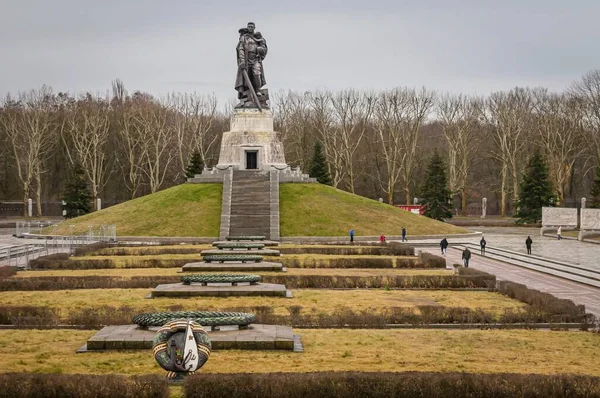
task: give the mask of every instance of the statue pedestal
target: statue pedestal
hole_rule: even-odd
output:
[[[237,170],[269,170],[273,167],[281,170],[287,168],[282,144],[277,138],[277,134],[273,128],[273,116],[271,111],[267,109],[261,111],[253,109],[234,109],[230,126],[230,131],[223,133],[219,161],[217,169],[232,167]]]

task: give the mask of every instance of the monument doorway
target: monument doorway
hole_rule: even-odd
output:
[[[246,151],[246,169],[250,169],[250,170],[259,168],[258,167],[258,151]]]

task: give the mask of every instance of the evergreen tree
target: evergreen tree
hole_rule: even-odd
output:
[[[443,160],[436,151],[433,155],[428,166],[424,182],[421,191],[421,199],[420,203],[425,206],[425,210],[424,214],[428,217],[438,220],[442,220],[452,218],[451,205],[451,194],[448,188],[445,165]]]
[[[591,199],[588,203],[590,208],[600,208],[600,164],[596,169],[595,176],[591,188],[590,193]]]
[[[204,166],[202,158],[200,153],[196,151],[191,155],[190,161],[186,169],[186,177],[188,178],[192,178],[197,174],[201,174],[203,170]]]
[[[535,223],[542,219],[542,207],[553,205],[554,201],[553,189],[548,177],[548,168],[540,152],[536,151],[530,158],[521,182],[519,196],[517,203],[517,211],[518,223]]]
[[[331,179],[327,168],[326,159],[324,154],[322,145],[320,141],[316,141],[314,147],[314,153],[310,168],[309,175],[314,178],[316,178],[319,183],[327,185],[331,185]]]
[[[80,216],[89,213],[91,210],[91,195],[88,188],[87,183],[84,177],[84,172],[82,168],[79,164],[75,164],[73,167],[65,188],[63,199],[63,210],[66,210],[65,218],[71,218]]]

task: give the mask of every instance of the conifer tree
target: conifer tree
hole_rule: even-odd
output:
[[[438,220],[442,220],[452,218],[451,205],[451,194],[448,188],[445,164],[443,160],[436,151],[433,155],[428,166],[424,182],[421,189],[421,199],[420,203],[425,206],[425,216]]]
[[[200,153],[196,151],[191,155],[190,161],[186,169],[186,177],[188,178],[192,178],[197,174],[201,174],[203,170],[204,166],[202,158]]]
[[[314,153],[309,173],[310,177],[316,178],[319,183],[327,185],[331,185],[331,180],[326,163],[326,159],[324,154],[322,145],[320,141],[316,141],[314,147]]]
[[[596,169],[596,173],[590,190],[590,194],[591,198],[588,202],[590,208],[600,208],[600,164]]]
[[[91,210],[91,196],[81,165],[75,164],[73,167],[65,188],[63,199],[64,204],[62,209],[66,211],[65,217],[70,218],[77,217],[89,213]]]
[[[536,151],[530,158],[524,174],[520,187],[519,198],[517,202],[517,211],[516,215],[518,223],[535,223],[541,220],[542,216],[542,207],[548,206],[552,206],[554,202],[554,197],[552,185],[548,178],[548,168],[540,152]]]

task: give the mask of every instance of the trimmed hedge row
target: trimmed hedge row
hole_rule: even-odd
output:
[[[312,247],[309,245],[303,247],[285,248],[278,248],[282,254],[308,254],[331,255],[376,255],[399,256],[414,256],[414,248],[405,244],[397,243],[389,243],[384,245],[372,246],[355,246],[349,245],[341,247],[328,247],[325,245]]]
[[[39,257],[29,262],[30,267],[35,270],[50,269],[54,270],[63,269],[107,269],[118,268],[116,262],[111,259],[105,259],[101,258],[95,259],[79,259],[72,257],[65,253],[60,253]],[[192,262],[202,261],[200,255],[198,258],[180,259],[167,259],[145,258],[139,259],[132,263],[125,264],[124,268],[177,268],[181,267],[187,263]]]
[[[566,322],[580,322],[584,319],[592,316],[585,313],[585,305],[576,305],[572,300],[564,299],[559,299],[551,294],[528,288],[526,285],[505,281],[499,281],[496,285],[498,292],[519,301],[529,304],[532,312],[541,312],[553,316]]]
[[[504,374],[493,374],[414,372],[393,373],[333,372],[320,372],[318,373],[218,374],[192,375],[185,380],[184,389],[186,398],[242,398],[251,397],[272,398],[284,396],[288,398],[323,397],[352,398],[356,397],[373,398],[401,397],[408,398],[439,398],[458,397],[481,398],[559,398],[600,397],[600,377],[565,375]]]
[[[14,276],[17,272],[17,267],[11,266],[1,266],[0,269],[0,280]]]
[[[385,257],[343,258],[306,258],[302,259],[286,257],[274,257],[264,256],[263,261],[281,262],[284,267],[299,268],[446,268],[446,263],[444,258],[427,253],[420,253],[419,257],[408,258],[400,257],[395,258]],[[95,258],[89,259],[78,259],[65,253],[59,253],[46,256],[42,256],[30,261],[30,268],[35,269],[100,269],[117,268],[117,263],[112,259]],[[202,256],[197,258],[174,259],[140,258],[125,264],[123,268],[178,268],[188,263],[202,261]]]
[[[400,307],[392,307],[379,310],[368,309],[357,311],[349,307],[338,308],[331,313],[317,312],[308,309],[304,312],[302,306],[288,306],[289,315],[274,314],[271,306],[259,306],[224,308],[200,308],[209,311],[216,310],[226,312],[246,312],[256,314],[258,323],[294,326],[301,328],[384,328],[388,325],[471,324],[484,324],[499,323],[503,324],[554,323],[575,321],[571,318],[549,314],[535,309],[522,311],[508,310],[499,315],[479,309],[436,306]],[[62,316],[59,308],[27,306],[1,306],[0,311],[0,324],[22,327],[46,327],[58,325],[76,326],[92,329],[96,329],[106,325],[129,324],[132,317],[140,313],[157,311],[152,306],[136,309],[126,306],[119,307],[103,306],[73,310],[66,316]],[[591,326],[593,319],[581,316],[577,323],[582,323],[584,328]],[[179,311],[187,309],[181,305],[172,305],[166,311]]]
[[[169,397],[168,383],[164,377],[156,376],[141,376],[129,377],[114,375],[85,375],[51,374],[6,373],[0,375],[0,398],[77,398],[81,397],[92,398],[111,398],[115,397],[128,398],[165,398]]]
[[[431,289],[451,289],[488,288],[494,284],[481,276],[433,275],[368,276],[294,275],[264,275],[261,282],[282,284],[291,289],[325,289],[348,288]],[[128,278],[113,276],[50,276],[46,277],[16,278],[0,280],[0,291],[70,290],[75,289],[153,288],[160,284],[179,283],[181,276],[135,276]]]

